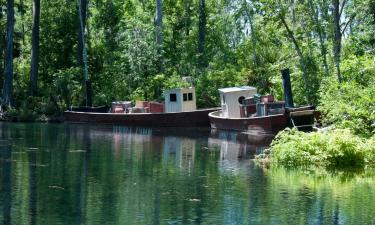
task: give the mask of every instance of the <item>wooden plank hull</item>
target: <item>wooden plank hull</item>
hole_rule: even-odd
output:
[[[210,124],[211,122],[211,128],[216,129],[229,130],[240,131],[244,131],[249,133],[260,134],[276,134],[280,131],[284,129],[288,126],[288,119],[287,115],[281,114],[261,117],[247,118],[224,118],[219,116],[222,111],[216,111],[209,114]]]
[[[102,113],[77,112],[71,111],[64,111],[64,117],[66,122],[80,123],[103,124],[108,124],[130,126],[160,127],[209,127],[210,125],[208,115],[210,112],[217,111],[217,108],[210,109],[206,109],[193,111],[189,112],[169,113],[150,113],[128,114]]]

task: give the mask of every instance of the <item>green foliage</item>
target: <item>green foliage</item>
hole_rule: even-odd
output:
[[[343,79],[347,82],[354,82],[359,85],[363,86],[368,87],[374,84],[375,80],[375,62],[374,64],[375,57],[372,55],[366,54],[361,56],[355,55],[350,55],[345,59],[343,60],[342,65],[342,71]]]
[[[218,89],[231,86],[238,86],[246,83],[245,78],[233,67],[229,66],[223,70],[217,70],[202,74],[199,78],[196,85],[197,93],[197,102],[198,106],[204,106],[206,105],[215,106],[219,105],[219,96]]]
[[[276,138],[271,145],[271,152],[270,159],[272,163],[289,167],[307,167],[314,166],[332,169],[343,168],[357,168],[367,166],[373,166],[375,150],[373,143],[373,138],[369,140],[363,139],[351,133],[350,130],[344,130],[340,129],[323,132],[306,133],[288,129],[278,134]]]
[[[331,81],[336,79],[332,52],[333,24],[330,1],[315,0],[309,1],[265,0],[243,1],[222,1],[206,0],[206,18],[204,52],[198,54],[199,12],[199,2],[191,0],[163,1],[163,34],[164,40],[162,46],[155,46],[155,1],[145,0],[99,0],[89,1],[86,31],[86,45],[88,53],[89,77],[93,86],[93,105],[107,105],[114,100],[162,100],[162,94],[165,89],[186,85],[181,81],[181,77],[192,76],[197,92],[197,102],[199,107],[219,106],[218,88],[241,85],[251,85],[257,87],[261,94],[274,94],[278,100],[282,99],[281,77],[280,70],[290,67],[294,99],[297,105],[322,103],[321,109],[328,115],[326,123],[336,123],[342,127],[353,128],[356,133],[365,133],[369,135],[373,133],[373,115],[365,108],[374,106],[368,102],[374,99],[365,97],[374,95],[371,86],[375,72],[374,62],[375,46],[375,26],[374,1],[347,1],[342,14],[342,21],[348,21],[355,11],[355,16],[348,25],[342,45],[342,72],[343,80],[352,83],[352,88],[343,87],[340,95],[336,84]],[[77,1],[41,1],[40,52],[38,82],[38,96],[56,113],[63,110],[68,106],[82,104],[84,99],[83,74],[78,68],[78,30],[79,22]],[[16,3],[15,47],[20,54],[14,61],[14,93],[17,110],[22,107],[29,94],[30,56],[31,40],[32,0]],[[4,49],[6,17],[5,1],[0,1],[0,49]],[[361,93],[351,96],[360,99],[351,110],[341,105],[349,99],[357,84]],[[330,110],[330,105],[336,103],[333,95],[343,96],[338,107]],[[295,38],[294,42],[280,18],[284,18]],[[3,72],[3,60],[0,60],[0,73]],[[301,52],[297,51],[296,42]]]
[[[81,73],[81,69],[74,67],[59,71],[53,75],[53,85],[49,88],[49,92],[51,96],[61,109],[65,110],[66,106],[81,105],[83,101],[82,83],[76,80]]]
[[[348,128],[354,131],[354,133],[368,137],[375,134],[375,87],[373,82],[370,82],[368,87],[360,85],[354,82],[344,83],[340,85],[335,82],[330,82],[321,90],[321,102],[318,109],[324,114],[324,121],[326,125],[334,124],[336,127],[343,128]]]
[[[42,97],[35,97],[29,96],[21,102],[19,107],[15,107],[8,109],[5,115],[6,119],[13,121],[30,122],[37,121],[44,122],[48,120],[47,117],[57,115],[61,110],[58,106],[52,103],[48,98]]]

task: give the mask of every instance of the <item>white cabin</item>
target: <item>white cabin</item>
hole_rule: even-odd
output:
[[[165,104],[165,112],[181,112],[192,111],[196,110],[196,102],[195,89],[194,87],[191,87],[187,88],[179,88],[168,90],[164,92]]]
[[[254,87],[246,86],[242,86],[240,87],[232,87],[219,89],[221,102],[222,111],[222,115],[221,116],[225,118],[241,118],[240,107],[240,106],[242,102],[245,98],[252,97],[256,94],[257,94],[257,89]]]

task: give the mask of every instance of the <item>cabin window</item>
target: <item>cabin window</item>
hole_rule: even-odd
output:
[[[193,93],[184,93],[183,96],[183,101],[193,101]]]
[[[225,95],[222,95],[222,101],[224,105],[225,103]]]
[[[238,98],[238,102],[241,104],[243,104],[243,101],[245,98],[246,97],[242,96]]]
[[[176,102],[177,100],[177,96],[174,92],[173,94],[170,94],[170,102]]]
[[[193,93],[188,93],[188,100],[191,101],[193,100]]]

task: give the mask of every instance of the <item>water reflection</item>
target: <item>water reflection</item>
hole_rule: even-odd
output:
[[[165,137],[164,139],[163,150],[163,164],[167,164],[171,161],[175,161],[174,162],[176,166],[189,172],[194,168],[194,163],[195,155],[196,147],[195,149],[196,141],[193,139],[184,138],[178,137]]]
[[[6,224],[11,224],[11,210],[12,200],[11,189],[12,185],[11,174],[12,167],[11,156],[11,152],[12,150],[10,142],[6,140],[1,140],[0,145],[1,160],[2,168],[2,188],[1,192],[2,196],[1,202],[3,207],[3,224],[8,225]]]
[[[269,135],[259,136],[255,136],[251,134],[234,132],[229,132],[214,130],[212,130],[210,136],[208,140],[210,146],[216,146],[220,147],[220,152],[221,152],[220,156],[221,160],[231,160],[235,161],[239,159],[245,159],[254,158],[255,155],[263,152],[268,147],[272,140],[273,136]]]
[[[30,208],[29,212],[30,218],[30,224],[32,225],[36,225],[37,223],[37,194],[38,196],[37,189],[37,174],[36,170],[37,160],[37,155],[35,151],[31,151],[27,153],[28,158],[29,170],[29,200]]]
[[[204,224],[370,224],[375,222],[373,214],[375,197],[374,176],[370,173],[343,179],[344,175],[340,176],[321,173],[308,175],[299,171],[289,171],[281,169],[265,169],[255,166],[251,159],[267,147],[272,137],[267,136],[261,137],[241,133],[212,131],[205,129],[154,129],[113,126],[57,125],[25,124],[1,124],[0,158],[1,180],[0,206],[2,210],[1,220],[6,224]]]
[[[249,159],[253,159],[255,155],[260,153],[264,151],[268,147],[272,140],[273,136],[268,135],[260,136],[255,136],[250,134],[234,132],[228,132],[216,130],[212,130],[209,138],[208,139],[208,146],[211,148],[218,148],[220,151],[219,170],[224,173],[228,172],[233,173],[240,171],[243,166],[249,166]]]

